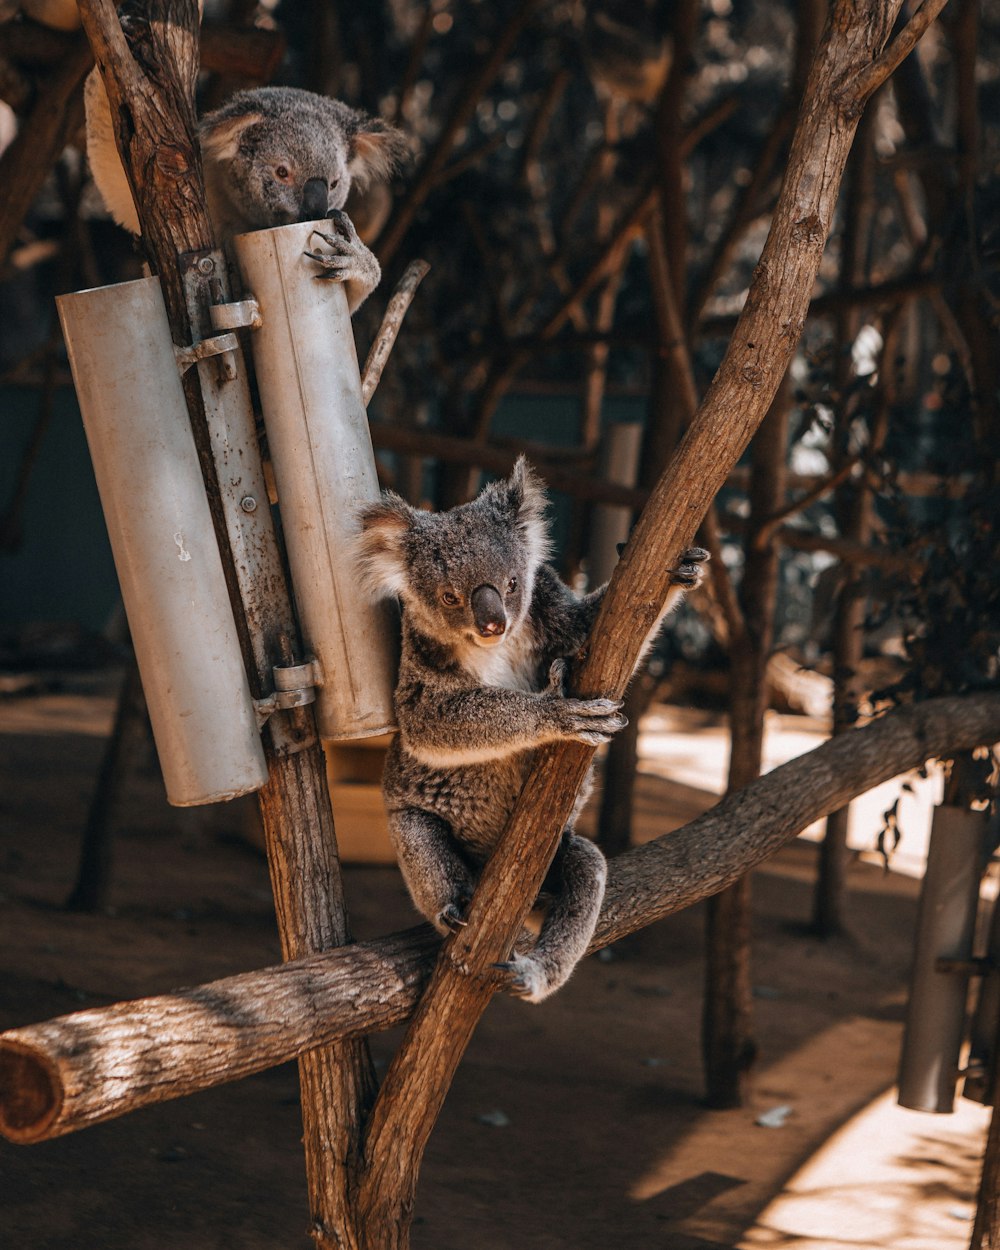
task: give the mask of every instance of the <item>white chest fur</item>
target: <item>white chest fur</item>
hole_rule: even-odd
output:
[[[531,692],[537,689],[537,660],[533,652],[530,635],[527,631],[523,630],[488,649],[471,642],[461,658],[462,667],[481,685]]]

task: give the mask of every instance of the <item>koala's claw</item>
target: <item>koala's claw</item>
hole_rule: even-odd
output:
[[[468,922],[464,917],[460,908],[455,903],[448,903],[437,915],[437,927],[453,933],[466,926]]]
[[[328,253],[307,250],[304,254],[322,267],[325,272],[315,275],[318,279],[345,281],[365,267],[364,263],[372,254],[362,241],[349,217],[339,209],[330,210],[329,217],[335,229],[335,234],[314,229],[310,238],[314,235],[332,250]]]
[[[492,966],[503,974],[504,988],[512,995],[534,1003],[542,1001],[550,992],[551,988],[548,983],[548,979],[538,961],[528,956],[516,955],[507,961]]]
[[[671,584],[690,589],[697,588],[701,583],[705,572],[702,565],[710,559],[710,553],[701,548],[693,547],[688,549],[683,553],[680,565],[671,571]]]

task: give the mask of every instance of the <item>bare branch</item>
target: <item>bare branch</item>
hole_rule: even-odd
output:
[[[366,409],[379,383],[383,370],[397,337],[406,313],[420,283],[430,269],[430,264],[417,258],[407,266],[390,299],[375,339],[368,353],[362,373],[362,399]]]
[[[861,104],[865,103],[870,97],[890,76],[915,47],[931,24],[945,7],[947,0],[925,0],[920,8],[881,54],[864,70],[851,81],[851,94]]]

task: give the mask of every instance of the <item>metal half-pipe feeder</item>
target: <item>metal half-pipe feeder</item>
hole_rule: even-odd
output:
[[[179,373],[184,366],[173,346],[159,280],[147,278],[60,296],[57,303],[168,798],[173,805],[185,806],[229,799],[261,788],[268,773]]]
[[[360,506],[380,496],[346,293],[340,283],[317,280],[317,265],[306,256],[312,234],[330,224],[316,221],[238,235],[234,246],[245,290],[251,293],[260,312],[251,322],[250,339],[294,590],[307,655],[315,658],[318,683],[316,706],[320,735],[329,740],[347,740],[380,734],[394,728],[393,696],[397,634],[388,605],[371,602],[360,587],[354,552]],[[229,324],[221,312],[217,325]]]

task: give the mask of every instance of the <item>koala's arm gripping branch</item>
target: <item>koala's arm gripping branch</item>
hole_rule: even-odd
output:
[[[406,732],[410,710],[404,697],[398,700],[400,727],[406,749],[427,767],[448,769],[508,758],[514,752],[533,749],[559,740],[576,739],[597,745],[622,726],[617,703],[603,699],[585,700],[565,699],[551,693],[536,694],[497,687],[481,687],[421,700],[418,714],[412,715],[419,731],[411,736]]]

